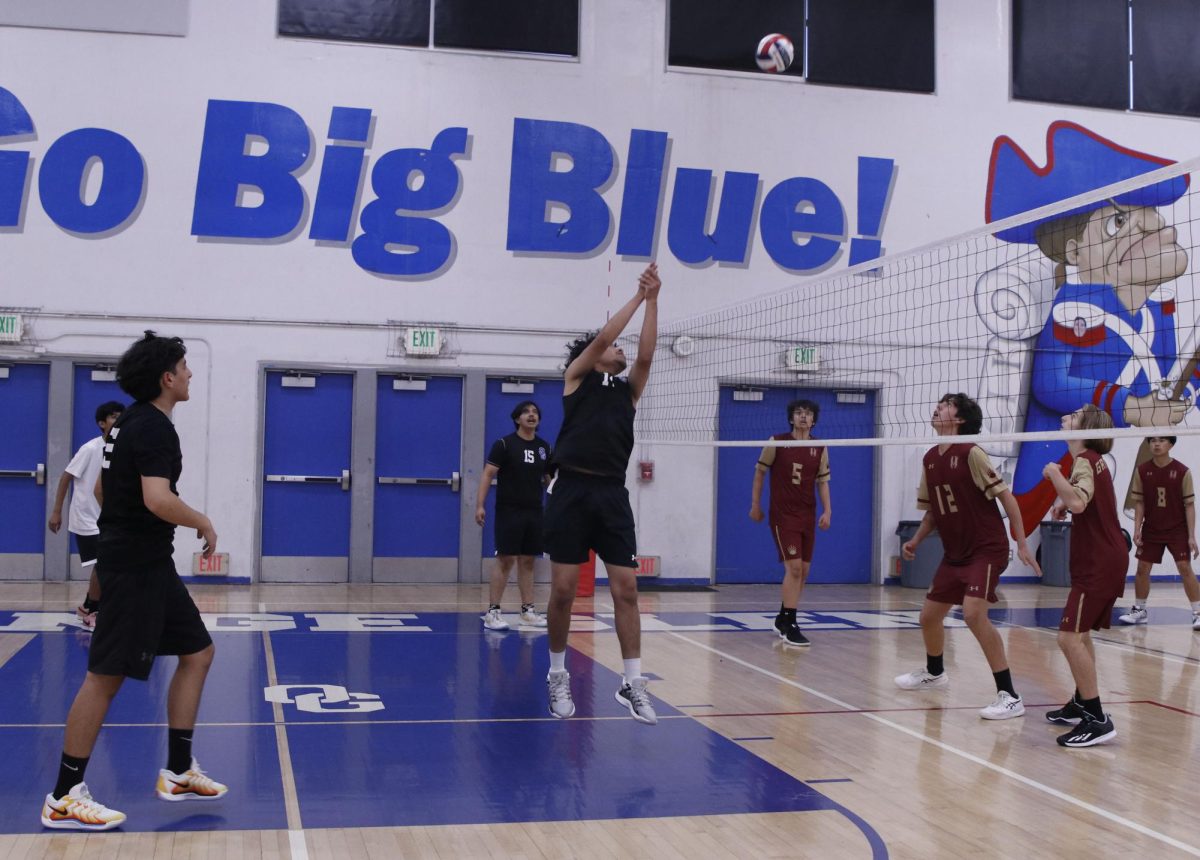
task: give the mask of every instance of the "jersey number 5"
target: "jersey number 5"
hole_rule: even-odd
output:
[[[792,463],[792,483],[795,485],[800,485],[802,481],[802,463]]]

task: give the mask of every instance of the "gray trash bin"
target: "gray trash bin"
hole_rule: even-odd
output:
[[[1070,551],[1071,521],[1063,521],[1044,521],[1040,524],[1041,544],[1038,551],[1038,556],[1042,571],[1042,585],[1064,587],[1070,587]]]
[[[930,587],[935,573],[942,560],[944,552],[940,537],[936,531],[929,534],[918,547],[913,561],[904,560],[902,554],[900,564],[901,586],[926,590]],[[920,525],[920,521],[904,520],[899,523],[895,533],[899,536],[901,546],[915,535]]]

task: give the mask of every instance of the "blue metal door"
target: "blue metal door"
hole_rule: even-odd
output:
[[[39,580],[44,578],[46,516],[45,466],[47,450],[49,394],[49,366],[42,364],[15,364],[0,367],[0,414],[4,415],[4,442],[0,449],[0,580]]]
[[[102,404],[111,401],[119,402],[128,407],[132,401],[119,387],[112,367],[89,364],[75,366],[73,374],[72,425],[71,449],[72,455],[84,444],[100,434],[95,418],[95,411]],[[77,544],[72,533],[69,538],[70,556],[69,579],[89,579],[90,569],[86,572],[79,566]],[[68,520],[64,512],[64,523]]]
[[[457,582],[461,515],[462,378],[456,377],[411,378],[380,374],[377,381],[376,484],[374,491],[374,541],[373,580],[379,582]]]
[[[828,448],[831,477],[831,529],[817,532],[809,583],[868,583],[872,579],[874,448]],[[721,583],[768,583],[781,581],[783,571],[766,521],[757,524],[748,517],[754,471],[761,448],[719,448],[717,486],[717,581]],[[854,392],[864,403],[840,402],[834,391],[791,388],[764,388],[761,401],[734,400],[732,387],[721,387],[719,409],[719,439],[724,440],[763,439],[764,413],[778,433],[787,432],[786,404],[793,399],[806,398],[820,405],[820,415],[813,435],[819,438],[868,438],[874,436],[875,392]],[[763,507],[767,511],[769,495],[769,477],[764,484]]]
[[[261,570],[261,580],[281,582],[344,582],[348,580],[351,506],[350,481],[353,404],[353,376],[344,373],[267,371],[266,375]]]
[[[541,412],[541,423],[536,434],[553,445],[561,427],[563,415],[562,400],[563,383],[561,378],[536,380],[522,379],[516,384],[522,386],[522,390],[516,390],[511,380],[491,378],[487,380],[486,394],[485,443],[479,459],[482,465],[494,441],[515,431],[510,415],[516,405],[529,399],[536,402]],[[487,518],[483,533],[483,558],[488,559],[494,557],[495,550],[494,529],[495,500],[496,492],[494,487],[489,493],[486,502]],[[538,580],[544,579],[543,572],[538,571]],[[533,391],[523,390],[531,386]],[[515,390],[503,391],[507,387]]]

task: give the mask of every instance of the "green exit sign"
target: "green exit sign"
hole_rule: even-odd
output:
[[[817,346],[793,346],[787,350],[785,358],[788,368],[797,371],[814,371],[819,369],[819,351]]]
[[[442,341],[439,329],[430,327],[410,327],[405,330],[404,341],[405,352],[410,355],[436,355],[440,353]]]
[[[0,342],[11,343],[20,343],[23,333],[23,322],[20,314],[6,313],[0,313]]]

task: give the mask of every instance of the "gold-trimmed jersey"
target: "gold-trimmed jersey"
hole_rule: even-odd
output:
[[[1113,586],[1120,594],[1129,561],[1129,551],[1118,519],[1116,497],[1111,473],[1100,453],[1087,449],[1074,458],[1068,481],[1083,495],[1086,502],[1085,511],[1072,515],[1070,547],[1070,568],[1072,584]]]
[[[1007,556],[1009,549],[1008,538],[996,498],[1008,489],[983,450],[972,443],[950,444],[943,453],[937,445],[924,454],[917,500],[918,509],[930,511],[944,548],[944,562],[954,565],[965,565],[977,557]]]
[[[1152,459],[1137,467],[1134,473],[1131,494],[1135,502],[1143,502],[1142,538],[1158,544],[1180,539],[1187,540],[1190,536],[1187,526],[1186,508],[1194,503],[1194,494],[1191,473],[1187,466],[1173,459],[1159,468]]]
[[[763,450],[757,463],[768,469],[770,476],[770,519],[777,520],[781,517],[813,517],[816,509],[816,485],[830,481],[830,472],[827,449],[823,446],[793,447],[767,446]],[[775,441],[785,441],[795,439],[789,432],[770,437]]]

